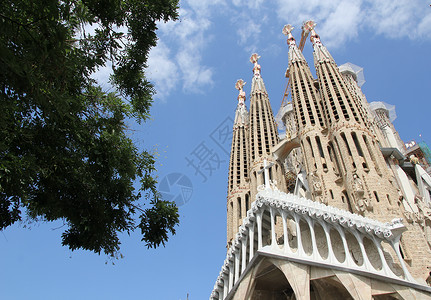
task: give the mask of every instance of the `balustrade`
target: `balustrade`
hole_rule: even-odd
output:
[[[226,299],[230,293],[240,282],[241,276],[247,271],[247,267],[257,254],[270,255],[287,259],[291,258],[305,264],[318,265],[323,267],[340,268],[360,274],[389,278],[396,281],[417,284],[409,273],[400,253],[399,243],[402,232],[406,230],[400,219],[396,219],[389,223],[384,223],[293,195],[283,193],[277,190],[267,189],[258,193],[257,200],[253,203],[228,252],[226,260],[214,287],[211,298],[219,300]],[[387,249],[382,245],[382,241],[393,249],[396,257],[391,256]],[[399,263],[401,274],[394,274],[394,263]],[[278,217],[283,221],[275,223]],[[277,241],[277,232],[280,236]]]

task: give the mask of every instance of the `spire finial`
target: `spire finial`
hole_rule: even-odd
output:
[[[253,53],[250,58],[250,62],[254,64],[253,71],[255,77],[260,77],[260,73],[261,67],[258,63],[258,61],[260,57],[257,53]]]
[[[289,46],[297,45],[296,44],[295,40],[292,34],[292,32],[294,28],[292,25],[288,24],[283,27],[282,33],[287,36],[287,42]]]
[[[306,33],[311,32],[313,32],[316,25],[317,25],[313,20],[309,20],[305,22],[304,21],[302,28]]]
[[[289,39],[291,35],[291,33],[294,28],[291,24],[286,24],[288,25],[284,25],[282,32],[284,35],[288,36]]]
[[[314,44],[319,44],[321,45],[320,37],[319,36],[315,31],[314,29],[317,24],[314,21],[310,20],[303,23],[303,27],[304,32],[308,33],[309,32],[311,33],[310,38],[311,42]]]
[[[244,93],[243,88],[246,83],[246,82],[243,81],[243,79],[240,79],[236,81],[235,87],[239,92],[239,94],[237,98],[240,103],[243,104],[245,100],[246,96],[245,95],[245,91]]]

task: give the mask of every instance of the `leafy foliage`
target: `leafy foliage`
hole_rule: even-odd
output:
[[[174,227],[179,221],[177,208],[173,204],[160,200],[156,188],[154,155],[146,151],[140,152],[128,136],[125,120],[133,119],[139,123],[148,119],[154,91],[143,72],[150,48],[156,45],[156,21],[177,20],[178,0],[2,0],[0,4],[0,125],[0,230],[22,219],[24,211],[31,219],[63,220],[69,227],[62,235],[62,243],[73,250],[80,248],[114,256],[118,252],[120,244],[118,234],[140,228],[146,245],[153,248],[167,241],[169,232],[175,233]],[[104,92],[91,75],[109,61],[113,64],[111,81],[119,94]],[[145,194],[148,204],[141,205],[141,193]],[[133,185],[138,179],[141,184],[137,191]],[[136,224],[138,214],[140,223]]]

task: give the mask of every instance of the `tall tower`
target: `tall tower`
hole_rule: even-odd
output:
[[[288,57],[291,88],[292,101],[297,131],[297,135],[302,152],[307,175],[308,182],[310,187],[312,200],[338,207],[342,209],[347,209],[346,205],[335,200],[335,195],[340,194],[341,191],[339,183],[341,174],[335,156],[332,143],[328,141],[326,125],[322,111],[320,95],[307,63],[302,53],[298,48],[295,40],[291,33],[294,28],[290,25],[286,25],[283,29],[283,33],[288,36],[289,53]]]
[[[314,30],[316,24],[312,21],[306,21],[303,29],[310,31],[314,52],[314,61],[320,89],[325,118],[327,122],[329,140],[335,147],[336,158],[341,166],[342,182],[343,191],[340,197],[335,197],[348,205],[348,211],[364,215],[385,222],[400,216],[401,212],[399,206],[399,187],[389,166],[393,164],[392,157],[386,161],[375,135],[370,129],[370,123],[363,109],[361,101],[353,92],[348,80],[344,78],[334,60]],[[404,234],[401,243],[401,248],[405,257],[409,257],[411,272],[415,275],[424,274],[423,265],[429,265],[430,250],[420,227],[407,225],[408,231]],[[418,257],[412,261],[411,257]]]
[[[249,160],[249,146],[248,141],[249,127],[249,118],[245,103],[246,97],[242,87],[246,84],[241,78],[235,83],[235,88],[239,90],[238,103],[236,110],[233,131],[229,169],[227,205],[227,243],[230,244],[238,229],[242,222],[242,218],[245,216],[247,211],[250,207],[250,188],[248,168]]]
[[[249,136],[250,154],[250,195],[253,202],[257,193],[257,188],[264,183],[264,172],[259,172],[263,167],[263,163],[265,159],[269,162],[274,162],[275,165],[270,169],[269,174],[270,180],[276,181],[277,186],[280,190],[284,190],[286,186],[282,164],[274,161],[271,150],[279,141],[278,133],[268,95],[261,74],[261,67],[258,63],[259,55],[253,54],[249,60],[254,64],[251,92],[250,97],[250,132]]]
[[[341,195],[336,198],[341,200],[342,204],[347,204],[347,210],[358,214],[372,215],[378,219],[387,219],[389,215],[395,217],[397,213],[395,204],[398,196],[394,183],[374,135],[369,129],[367,117],[363,112],[359,99],[353,95],[332,57],[314,30],[315,24],[312,20],[304,23],[304,29],[310,31],[314,52],[314,61],[320,89],[325,118],[327,123],[329,140],[334,146],[335,158],[340,166],[342,185],[344,189]]]
[[[302,40],[311,32],[317,78],[313,78],[308,66],[292,35],[292,26],[286,25],[282,32],[288,36],[289,54],[289,75],[291,86],[292,103],[282,108],[279,115],[286,126],[286,136],[280,143],[265,86],[260,73],[257,54],[252,54],[251,61],[254,65],[250,101],[250,120],[248,133],[242,80],[236,83],[240,92],[235,121],[229,175],[228,202],[228,252],[211,295],[211,300],[244,299],[426,299],[431,300],[431,208],[427,194],[431,189],[431,178],[413,157],[410,164],[397,146],[400,142],[384,108],[379,106],[372,113],[355,77],[355,71],[338,67],[314,30],[315,22],[304,22]],[[298,164],[288,170],[296,172],[295,191],[287,190],[281,163],[289,164],[293,161]],[[301,153],[292,158],[293,151]]]

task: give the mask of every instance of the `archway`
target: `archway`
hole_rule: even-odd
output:
[[[264,260],[260,265],[258,270],[255,275],[252,294],[249,300],[296,300],[293,289],[292,288],[282,271],[276,266],[267,260]]]

